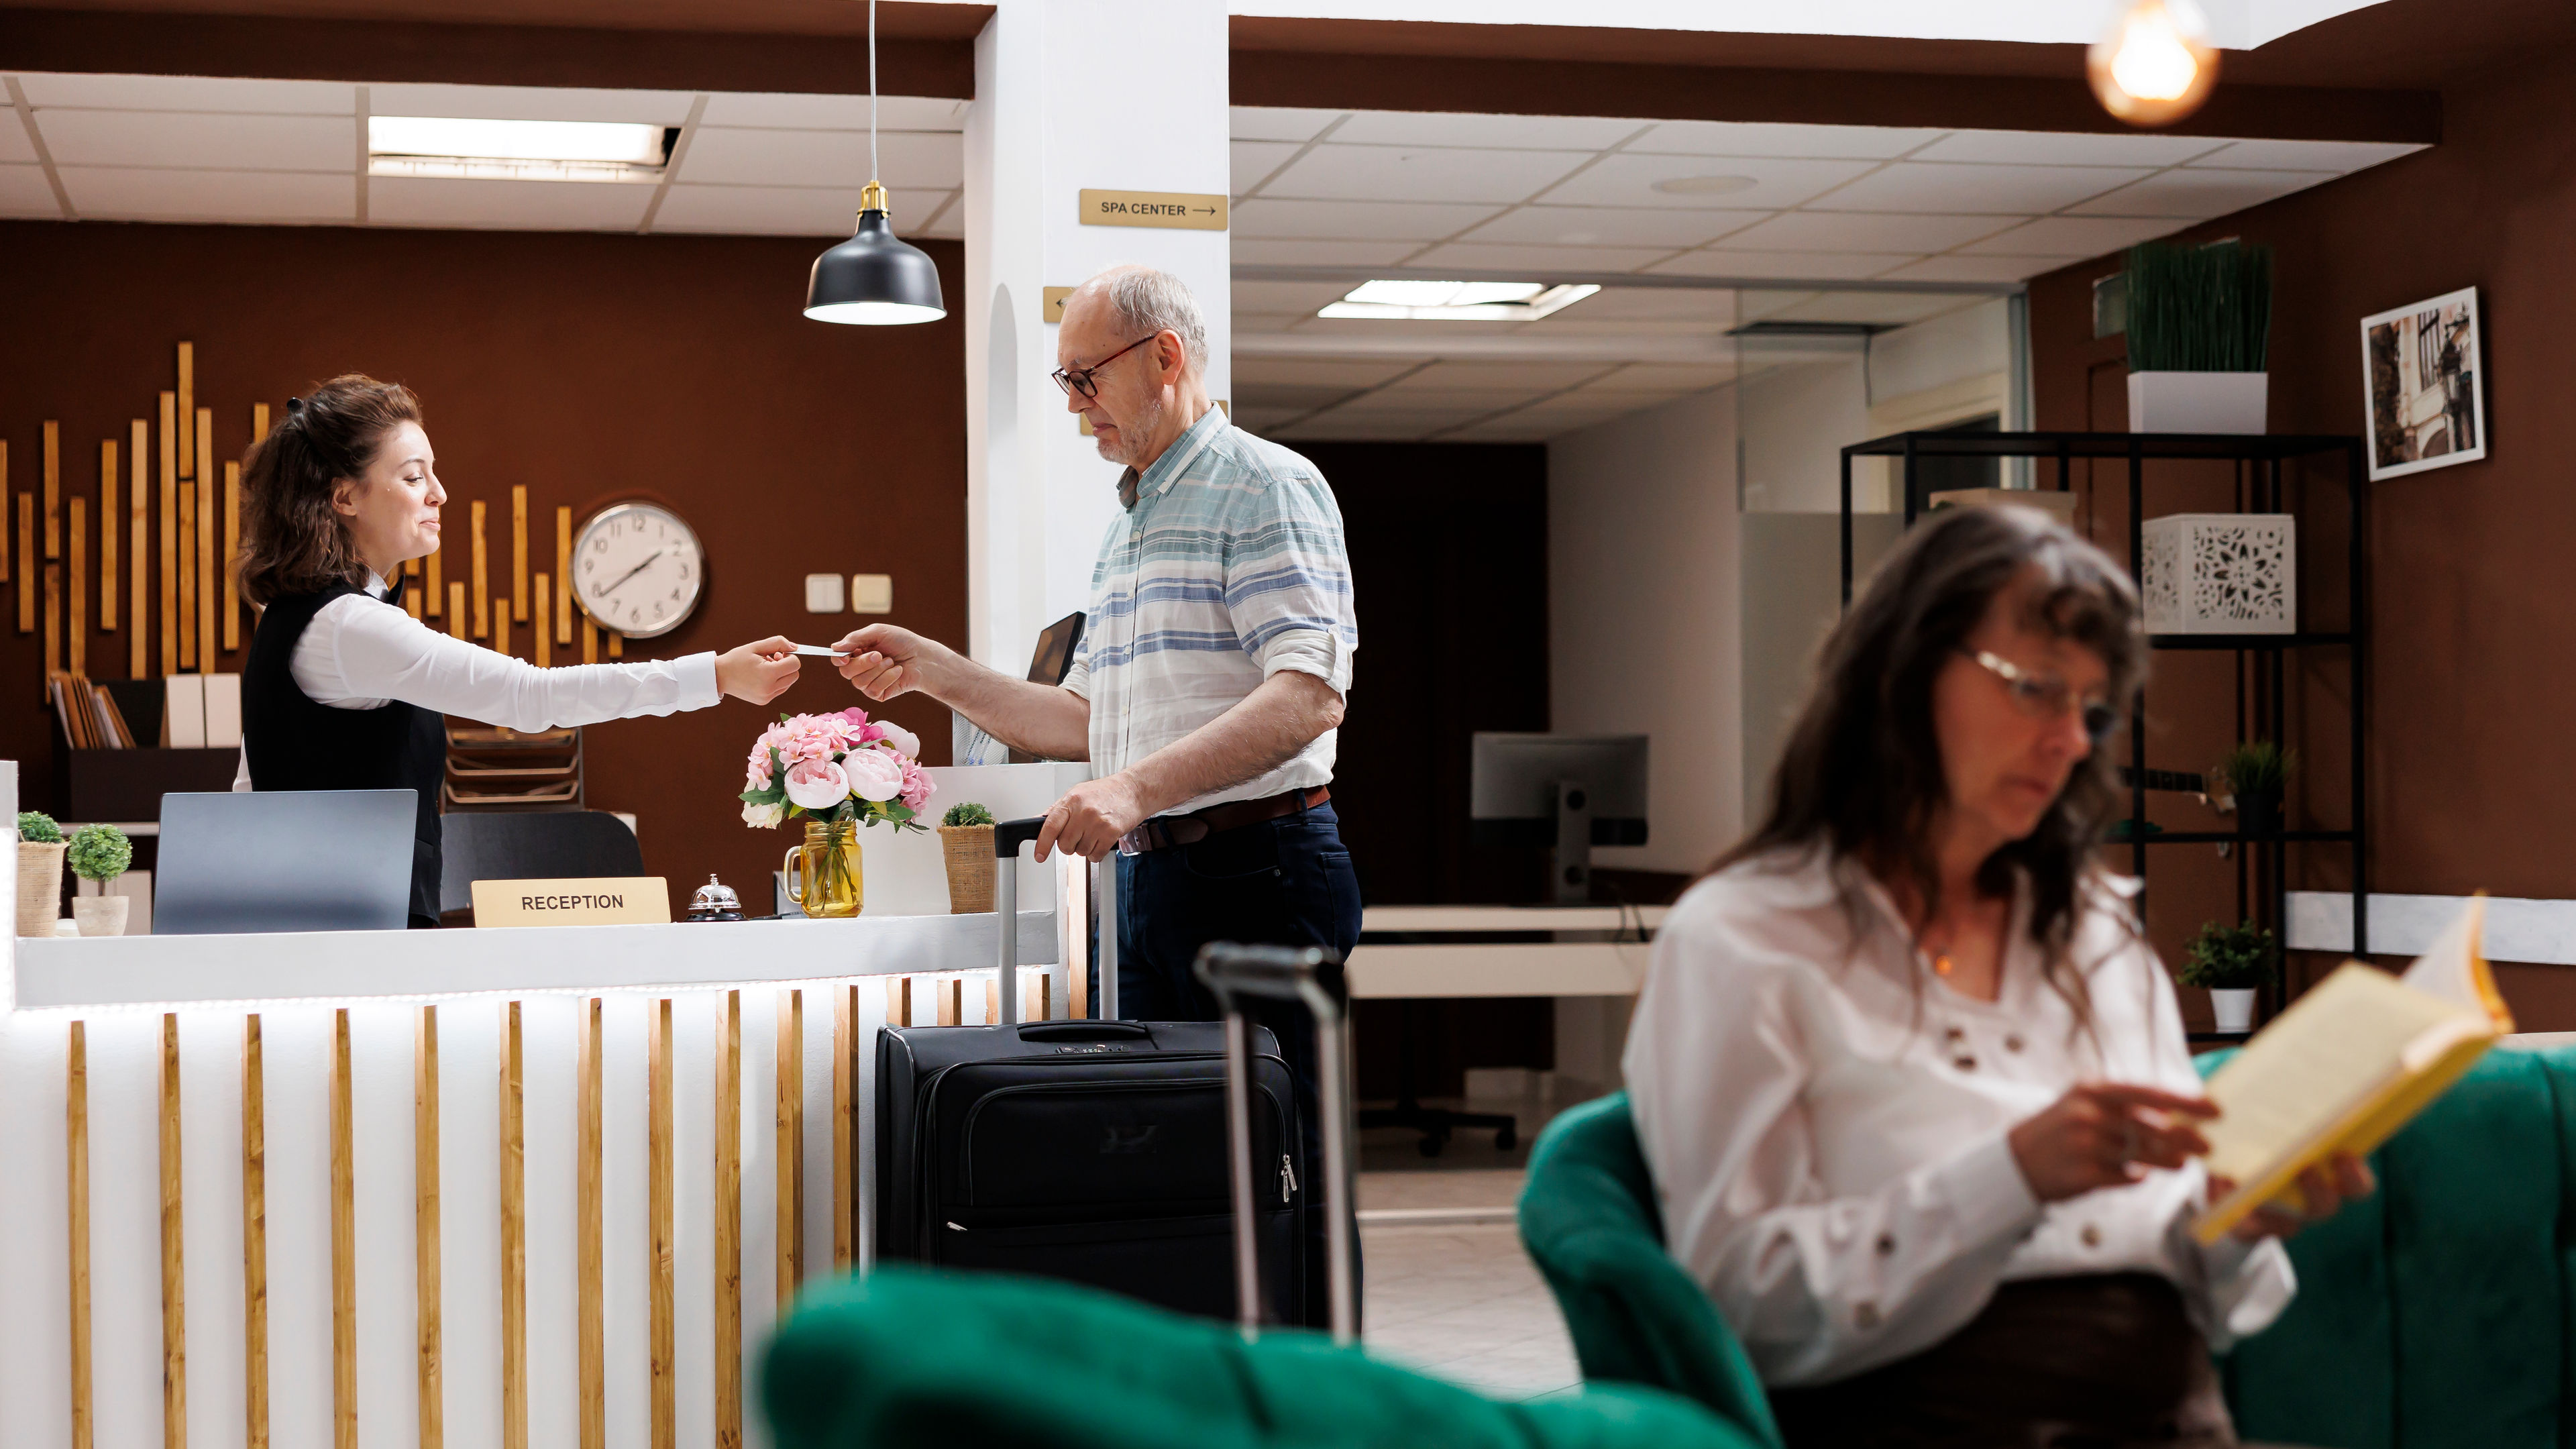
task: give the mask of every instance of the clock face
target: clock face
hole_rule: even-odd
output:
[[[625,503],[605,508],[584,523],[575,541],[569,583],[581,608],[600,625],[631,638],[650,638],[675,630],[692,614],[703,592],[704,551],[692,529],[669,509],[652,503]]]

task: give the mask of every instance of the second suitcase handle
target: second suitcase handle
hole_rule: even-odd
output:
[[[1036,839],[1044,822],[1044,816],[999,822],[994,831],[996,860],[995,883],[998,946],[996,994],[1001,1024],[1014,1025],[1021,1021],[1017,971],[1017,872],[1020,848]]]

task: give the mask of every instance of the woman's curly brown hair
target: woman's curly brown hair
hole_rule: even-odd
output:
[[[406,387],[354,373],[336,377],[291,402],[286,417],[251,449],[244,462],[244,533],[239,571],[241,591],[254,604],[365,580],[367,568],[332,500],[339,480],[361,478],[387,435],[401,422],[421,422],[419,399]]]

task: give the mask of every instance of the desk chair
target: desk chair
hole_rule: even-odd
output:
[[[644,876],[640,845],[634,832],[613,814],[597,811],[553,812],[451,812],[442,816],[441,915],[472,910],[472,882],[478,879],[565,879]]]

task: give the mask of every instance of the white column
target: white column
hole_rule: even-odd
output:
[[[1228,193],[1228,10],[1221,0],[1001,0],[977,43],[976,95],[966,129],[967,345],[971,652],[978,660],[1014,675],[1024,671],[1039,628],[1087,604],[1092,563],[1116,505],[1117,466],[1101,460],[1046,374],[1056,366],[1056,328],[1040,318],[1044,288],[1074,285],[1111,262],[1142,262],[1176,274],[1194,291],[1208,321],[1210,396],[1230,397],[1229,246],[1224,232],[1085,226],[1077,218],[1078,192],[1085,189]]]

